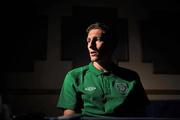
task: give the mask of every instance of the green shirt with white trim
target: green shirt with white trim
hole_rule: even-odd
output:
[[[138,74],[134,71],[113,65],[111,72],[104,72],[99,70],[94,67],[92,63],[88,64],[90,65],[83,66],[72,70],[68,72],[65,78],[60,94],[57,104],[58,108],[75,110],[78,113],[80,113],[85,116],[137,116],[141,115],[149,101],[146,95],[143,87],[140,81]]]

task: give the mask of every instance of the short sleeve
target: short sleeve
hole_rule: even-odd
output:
[[[134,93],[135,91],[134,96],[136,96],[137,100],[136,103],[138,101],[140,106],[143,105],[141,106],[146,106],[150,104],[150,102],[148,98],[144,88],[140,80],[139,81],[138,79],[137,84],[134,91]]]
[[[70,73],[67,73],[67,74],[64,80],[61,90],[57,103],[57,107],[59,108],[66,109],[73,109],[71,110],[75,109],[76,105],[75,107],[76,103],[76,92],[74,84],[74,79]]]
[[[135,72],[134,78],[136,79],[136,83],[133,90],[131,94],[131,98],[133,101],[131,102],[135,104],[134,105],[140,108],[142,107],[146,107],[150,102],[148,98],[144,88],[140,79],[139,75],[136,73]]]
[[[130,105],[132,109],[131,109],[134,116],[146,116],[146,111],[147,107],[150,103],[150,102],[144,89],[142,84],[140,80],[135,81],[137,82],[134,88],[134,89],[129,97],[130,97],[129,100],[129,105]]]

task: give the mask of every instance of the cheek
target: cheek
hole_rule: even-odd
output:
[[[103,42],[100,42],[96,43],[97,50],[98,49],[102,49],[104,47],[104,43]]]

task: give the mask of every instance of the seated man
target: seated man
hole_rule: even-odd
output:
[[[83,116],[111,116],[115,117],[116,116],[123,117],[127,116],[128,117],[143,116],[145,111],[146,106],[149,102],[142,85],[138,74],[131,70],[117,66],[112,61],[112,54],[115,47],[117,43],[117,39],[115,39],[114,34],[111,28],[102,23],[94,23],[87,28],[87,46],[89,53],[91,61],[88,65],[76,68],[68,72],[65,78],[60,94],[57,105],[57,107],[61,108],[64,112],[64,116],[67,116],[76,114],[80,114]]]

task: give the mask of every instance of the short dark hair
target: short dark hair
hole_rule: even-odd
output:
[[[109,31],[109,29],[107,25],[103,23],[97,22],[92,24],[86,29],[86,31],[88,34],[90,30],[95,29],[101,29],[105,31],[105,32]]]

